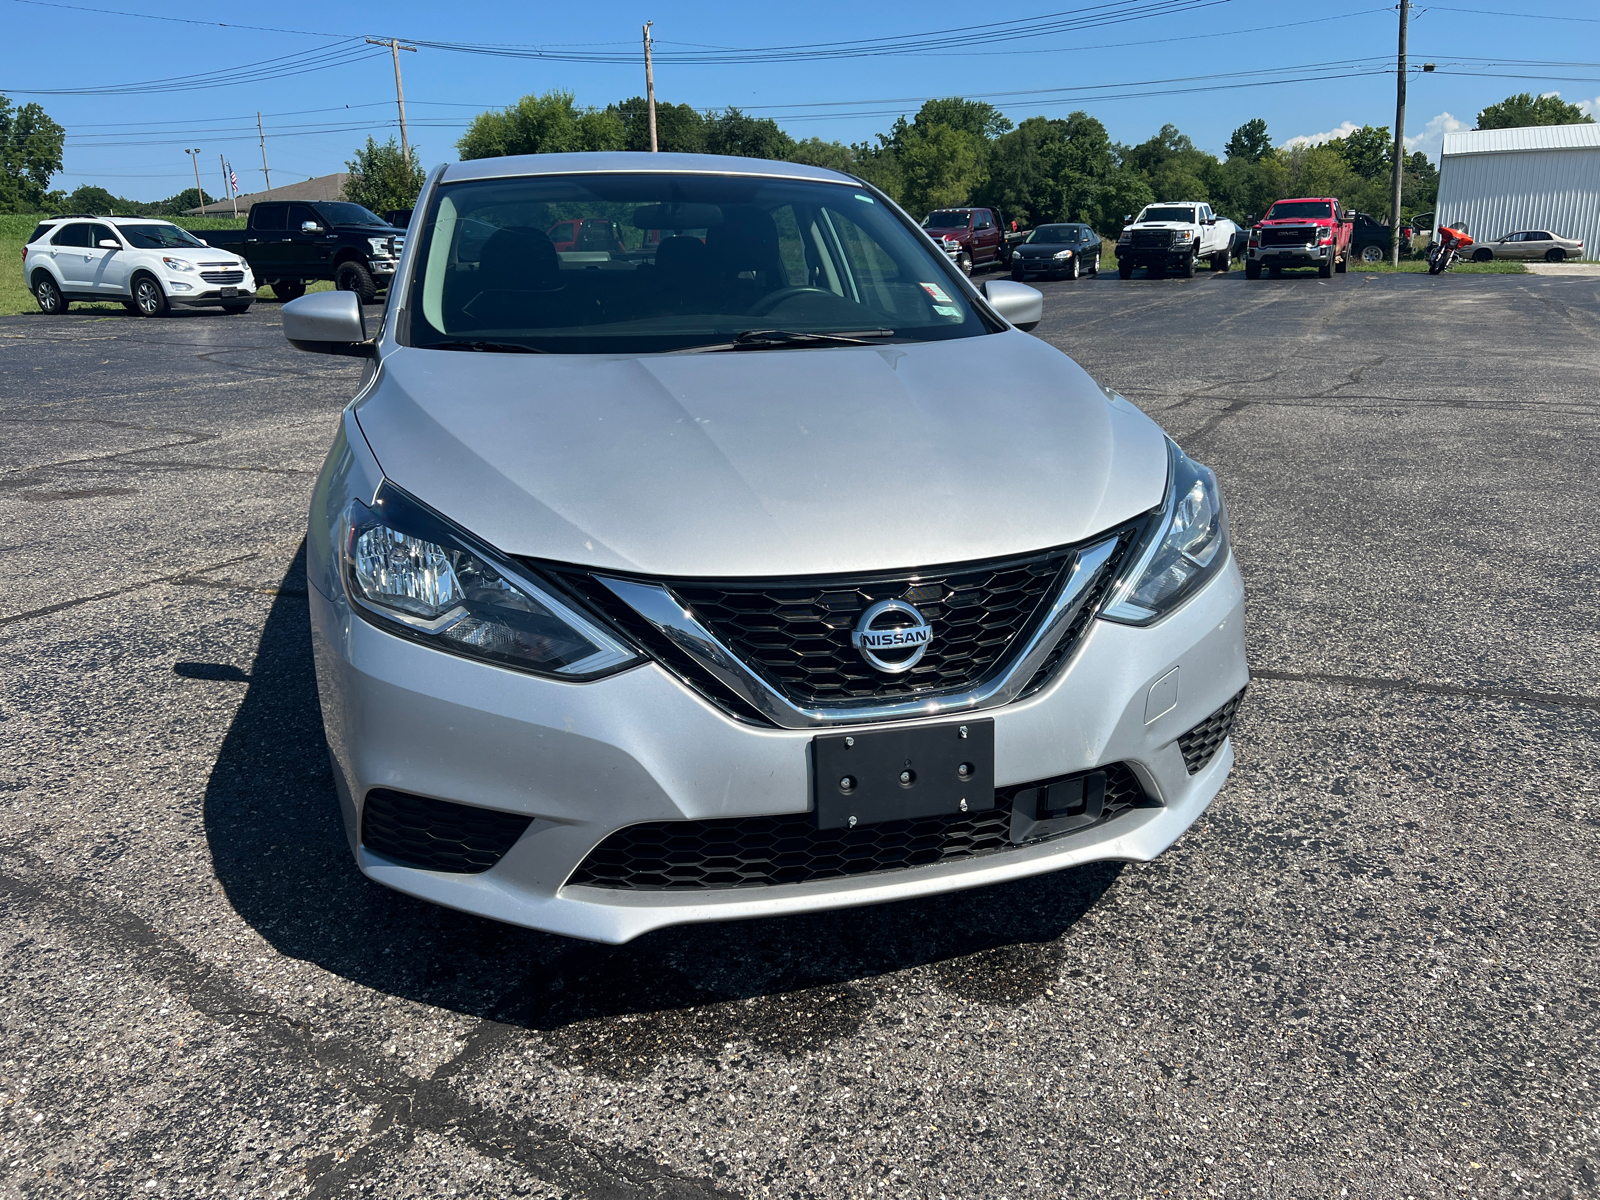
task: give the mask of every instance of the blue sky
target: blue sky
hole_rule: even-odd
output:
[[[998,13],[1006,21],[1073,11],[1080,27],[1011,41],[985,41],[977,5],[940,0],[890,5],[820,0],[801,6],[722,2],[457,7],[400,0],[381,6],[334,6],[300,1],[220,7],[138,0],[83,0],[76,7],[33,0],[1,0],[0,90],[17,102],[37,101],[68,130],[66,168],[54,187],[93,182],[135,199],[155,199],[194,184],[186,148],[199,148],[203,186],[220,193],[219,153],[231,160],[245,192],[264,186],[254,113],[263,112],[274,184],[337,171],[370,131],[381,140],[395,132],[393,71],[388,52],[339,39],[374,35],[630,58],[617,63],[498,57],[425,46],[402,56],[411,137],[428,165],[454,157],[454,142],[474,112],[557,87],[594,106],[644,92],[638,33],[645,18],[655,20],[658,98],[701,107],[736,106],[776,118],[793,136],[864,141],[929,95],[988,95],[1012,120],[1084,109],[1104,122],[1114,139],[1135,143],[1169,122],[1218,154],[1233,128],[1260,115],[1278,143],[1393,122],[1396,9],[1365,0],[1306,6],[1259,0],[1045,0]],[[1471,127],[1478,109],[1515,91],[1555,92],[1600,114],[1600,7],[1546,0],[1526,8],[1509,0],[1455,0],[1460,6],[1412,10],[1411,58],[1438,62],[1440,72],[1412,78],[1407,125],[1413,146],[1436,154],[1443,131]],[[675,61],[716,48],[760,48],[919,35],[904,49],[874,57],[720,63]],[[248,65],[321,53],[337,65],[277,79],[242,78]],[[75,90],[167,79],[172,89],[107,95],[44,95],[33,89]],[[1089,8],[1132,18],[1081,28]],[[1250,72],[1333,63],[1341,66],[1280,72],[1281,84]],[[214,24],[218,19],[271,27],[279,32]],[[189,87],[204,72],[225,86]]]

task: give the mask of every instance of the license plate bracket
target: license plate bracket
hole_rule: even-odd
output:
[[[225,286],[220,288],[220,296],[225,299],[237,297],[238,289],[235,287]]]
[[[812,743],[814,808],[819,829],[846,829],[868,824],[987,810],[994,808],[994,720],[971,719],[950,724],[817,736]]]

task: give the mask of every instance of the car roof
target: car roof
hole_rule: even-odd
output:
[[[819,167],[755,158],[694,154],[633,152],[591,152],[524,155],[470,160],[447,165],[439,180],[444,183],[544,175],[614,173],[710,174],[799,179],[860,186],[860,181],[849,175]]]
[[[109,216],[89,214],[61,214],[42,219],[39,224],[46,225],[75,220],[88,220],[111,223],[116,225],[133,224],[174,224],[170,219],[159,217],[129,216]]]

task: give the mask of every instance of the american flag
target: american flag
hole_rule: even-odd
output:
[[[234,195],[239,195],[239,190],[238,183],[236,175],[233,170],[230,163],[228,166],[228,177],[231,188]]]

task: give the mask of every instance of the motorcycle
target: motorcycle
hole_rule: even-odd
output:
[[[1469,237],[1464,229],[1440,227],[1439,236],[1427,251],[1428,273],[1433,276],[1449,269],[1457,260],[1465,248],[1473,244],[1473,240]]]

